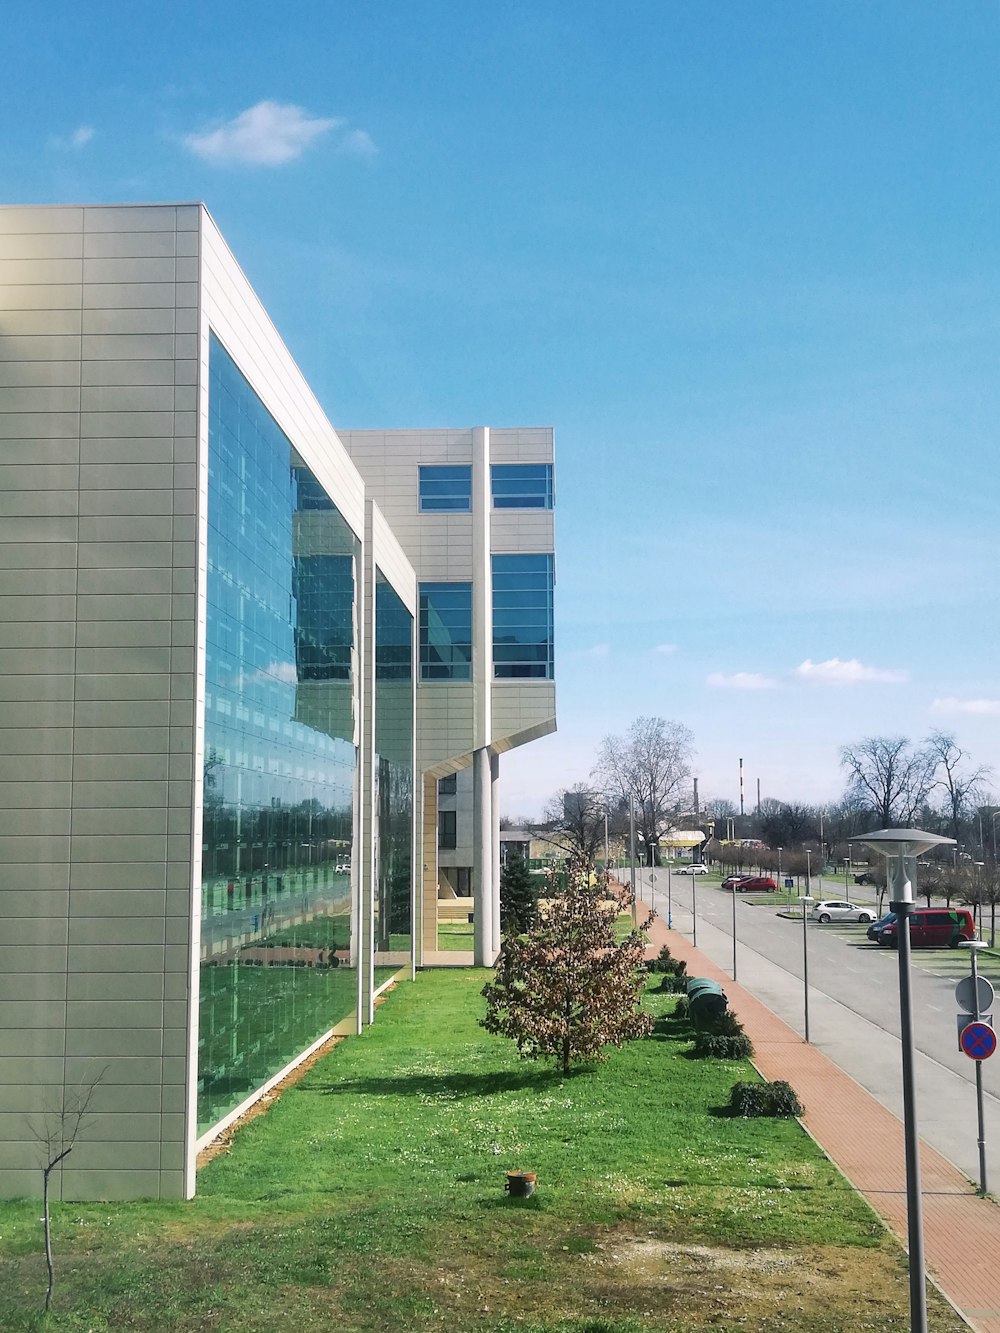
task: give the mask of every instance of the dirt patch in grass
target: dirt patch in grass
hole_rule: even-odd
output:
[[[909,1327],[905,1282],[900,1281],[899,1254],[891,1247],[873,1250],[850,1247],[733,1248],[670,1242],[618,1232],[595,1232],[584,1245],[581,1237],[564,1236],[557,1254],[547,1247],[529,1248],[499,1267],[484,1254],[464,1253],[430,1267],[382,1265],[383,1294],[396,1290],[424,1306],[425,1321],[414,1321],[413,1327],[435,1327],[450,1323],[475,1331],[511,1326],[544,1333],[568,1330],[654,1330],[661,1333],[707,1333],[711,1330],[754,1330],[758,1333],[842,1333],[845,1329],[903,1333]],[[965,1326],[933,1290],[929,1298],[930,1328],[935,1333],[957,1333]],[[357,1312],[343,1327],[355,1330],[379,1327]]]
[[[906,1327],[906,1311],[901,1299],[897,1254],[846,1247],[736,1249],[622,1236],[602,1242],[594,1253],[582,1257],[582,1266],[591,1271],[594,1285],[621,1289],[634,1314],[665,1313],[682,1308],[692,1328],[712,1327],[722,1315],[728,1328],[889,1329]],[[952,1311],[941,1303],[942,1327],[961,1327]]]

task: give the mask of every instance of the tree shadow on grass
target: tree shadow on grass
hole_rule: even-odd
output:
[[[328,1096],[364,1094],[371,1096],[390,1096],[473,1097],[525,1090],[542,1091],[559,1086],[565,1078],[560,1069],[550,1068],[487,1074],[404,1074],[352,1079],[329,1083],[302,1083],[299,1090]],[[585,1071],[581,1068],[570,1075]]]

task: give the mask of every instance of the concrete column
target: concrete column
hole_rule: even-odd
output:
[[[493,885],[492,902],[493,934],[494,950],[498,953],[502,940],[502,934],[500,922],[500,811],[499,776],[499,756],[491,751],[490,756],[492,826],[491,832]]]
[[[496,951],[493,928],[493,825],[491,791],[492,790],[490,756],[486,746],[473,752],[474,807],[473,812],[473,883],[474,905],[474,961],[476,966],[492,966]]]

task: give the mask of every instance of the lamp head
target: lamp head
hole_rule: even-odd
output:
[[[870,849],[887,857],[896,856],[917,856],[936,846],[947,845],[954,846],[956,840],[917,829],[902,828],[881,829],[872,833],[849,839],[849,843],[861,843]]]
[[[943,845],[954,845],[956,840],[916,829],[894,828],[881,830],[848,840],[851,844],[858,841],[871,850],[883,855],[887,862],[887,877],[892,897],[889,905],[894,908],[895,903],[906,904],[914,901],[911,871],[907,863],[933,847]]]

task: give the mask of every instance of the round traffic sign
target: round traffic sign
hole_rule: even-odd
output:
[[[963,977],[956,985],[955,994],[960,1009],[968,1012],[984,1014],[990,1011],[994,998],[994,988],[988,979],[982,976],[977,976],[978,988],[974,988],[972,975]],[[975,1000],[977,989],[979,1002],[977,1007]]]
[[[997,1045],[997,1037],[995,1032],[988,1024],[980,1022],[972,1022],[963,1029],[960,1038],[960,1045],[965,1054],[974,1060],[983,1060],[989,1058],[995,1052]]]

